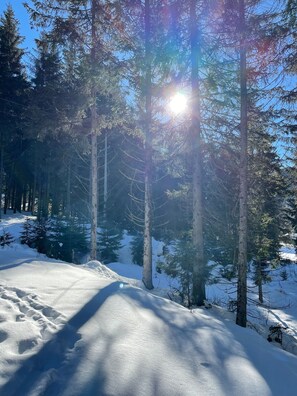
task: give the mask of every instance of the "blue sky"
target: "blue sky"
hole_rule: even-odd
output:
[[[22,37],[23,35],[25,39],[22,45],[28,55],[32,54],[32,47],[34,47],[34,38],[38,37],[38,32],[30,27],[29,16],[26,10],[23,5],[24,0],[0,0],[0,13],[2,17],[3,11],[6,10],[8,4],[11,4],[14,11],[16,19],[19,21],[19,30]],[[30,3],[30,0],[25,0],[29,3]]]

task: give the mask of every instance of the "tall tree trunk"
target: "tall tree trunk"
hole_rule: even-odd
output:
[[[6,214],[7,212],[7,210],[9,206],[10,195],[11,193],[10,194],[11,187],[7,185],[6,184],[6,189],[5,193],[4,202],[3,214]]]
[[[257,260],[256,265],[256,283],[258,287],[258,298],[260,303],[263,303],[263,277],[262,266],[262,262],[261,260]]]
[[[90,256],[91,260],[97,260],[97,234],[98,212],[98,154],[97,131],[97,121],[96,98],[97,93],[95,87],[95,82],[93,82],[91,93],[91,99],[92,101],[91,108],[91,173],[90,178],[91,176],[91,249]],[[91,54],[92,70],[95,71],[96,53],[96,27],[95,23],[96,11],[96,0],[92,0],[91,5],[92,9],[91,13],[92,13],[91,25],[92,33],[92,43]]]
[[[32,199],[31,214],[34,215],[35,215],[35,206],[36,200],[37,182],[37,150],[35,147],[34,160],[34,175],[33,184],[32,195]]]
[[[32,187],[31,182],[28,186],[28,205],[27,210],[28,212],[32,212]]]
[[[107,167],[108,157],[108,142],[107,133],[105,133],[104,142],[104,199],[103,197],[104,203],[103,211],[104,215],[104,219],[105,223],[107,219],[107,200],[108,192],[107,188],[108,184],[108,171]]]
[[[91,260],[97,260],[97,234],[98,212],[98,174],[97,159],[98,155],[97,138],[96,132],[94,131],[92,126],[91,141],[91,249],[90,256]],[[95,104],[92,108],[92,125],[94,125],[96,121],[96,111]]]
[[[50,197],[51,179],[50,165],[50,161],[51,160],[47,159],[46,164],[46,178],[45,189],[43,211],[43,218],[47,220],[49,216],[49,205]],[[50,159],[51,157],[51,152],[49,157]]]
[[[27,183],[24,183],[23,187],[22,200],[22,211],[26,211],[27,207],[27,201],[28,203],[27,197],[28,191],[28,187]]]
[[[150,0],[145,0],[145,63],[146,68],[145,85],[145,140],[144,144],[145,154],[145,172],[144,179],[145,185],[144,218],[144,245],[143,268],[143,283],[148,290],[153,289],[152,274],[152,136],[151,132],[152,110],[151,76],[151,47],[150,40],[151,32],[150,9]]]
[[[192,228],[192,241],[195,252],[195,260],[193,264],[193,280],[192,303],[199,306],[204,304],[205,296],[205,269],[203,239],[203,216],[202,193],[202,165],[201,142],[201,108],[200,85],[200,78],[199,73],[201,57],[201,33],[199,29],[196,8],[197,4],[197,0],[191,0],[190,5],[190,19],[191,59],[191,80],[192,96],[191,127],[191,137],[190,141],[192,153],[191,157],[193,170],[192,171],[193,205]]]
[[[69,161],[67,165],[67,178],[66,195],[66,199],[65,212],[67,217],[70,217],[71,215],[71,159],[69,159]]]
[[[39,175],[38,192],[38,198],[37,215],[37,220],[40,221],[41,221],[42,217],[42,213],[43,199],[44,199],[43,194],[42,181],[40,176]]]
[[[239,207],[239,246],[238,269],[237,302],[237,306],[236,323],[242,327],[246,327],[247,317],[247,143],[248,145],[247,138],[248,131],[247,124],[247,85],[246,62],[245,24],[245,0],[239,0],[239,21],[241,33],[240,42],[240,85],[241,107],[240,134],[240,144],[241,144],[239,176],[240,180]]]
[[[19,183],[21,182],[16,182],[16,191],[15,206],[15,210],[20,213],[22,208],[22,198],[23,186]]]

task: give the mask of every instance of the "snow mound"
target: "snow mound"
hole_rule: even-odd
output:
[[[120,276],[118,275],[113,271],[107,267],[99,261],[95,260],[92,260],[82,265],[83,267],[88,268],[94,270],[99,273],[102,277],[109,279],[120,280],[122,280]]]
[[[129,276],[129,274],[128,273],[128,277],[122,275],[115,272],[104,264],[103,265],[100,261],[94,260],[92,260],[81,266],[96,272],[97,273],[102,277],[108,279],[115,280],[127,284],[138,287],[143,288],[142,282]],[[119,265],[120,266],[125,267],[123,264],[118,263]]]

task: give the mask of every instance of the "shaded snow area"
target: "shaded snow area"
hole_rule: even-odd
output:
[[[95,261],[79,266],[51,260],[17,243],[0,250],[0,396],[188,396],[221,396],[267,395],[287,396],[296,395],[297,379],[297,357],[275,346],[251,329],[243,329],[233,324],[232,314],[221,308],[189,310],[173,302],[147,292],[136,285],[140,282],[125,278]],[[294,293],[293,287],[285,293]],[[284,315],[281,310],[274,315]],[[128,267],[126,277],[132,269]]]

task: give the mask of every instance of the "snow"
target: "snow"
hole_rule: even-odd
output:
[[[287,245],[283,244],[281,248],[281,255],[282,259],[292,261],[292,262],[296,262],[296,252],[294,247],[290,245]]]
[[[141,288],[139,280],[128,277],[141,267],[128,265],[119,262],[111,266],[120,268],[125,277],[95,261],[80,266],[51,260],[16,242],[0,250],[0,395],[7,396],[83,396],[103,396],[107,395],[134,396],[239,395],[244,396],[295,395],[297,382],[297,357],[277,347],[251,329],[244,329],[235,325],[231,313],[219,308],[189,310],[173,302],[147,292]],[[281,297],[283,293],[291,303],[292,311],[270,310],[286,323],[296,322],[297,315],[294,297],[294,278],[279,289],[279,282],[284,282],[277,277],[273,286]],[[20,227],[11,216],[1,223],[17,237]]]

